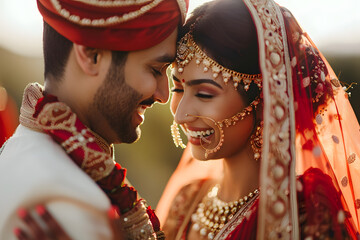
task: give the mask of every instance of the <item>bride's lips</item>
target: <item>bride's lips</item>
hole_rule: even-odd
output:
[[[186,134],[190,143],[194,145],[203,145],[207,143],[211,143],[211,139],[213,138],[215,130],[211,128],[206,128],[190,127],[186,127],[185,130],[186,130]]]

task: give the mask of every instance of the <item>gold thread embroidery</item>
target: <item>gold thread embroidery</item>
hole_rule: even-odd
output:
[[[263,75],[263,92],[265,104],[264,105],[264,113],[267,119],[264,124],[264,150],[261,174],[262,178],[260,187],[265,194],[260,195],[259,213],[260,219],[258,230],[258,239],[271,239],[281,237],[281,239],[291,239],[296,230],[291,224],[294,219],[291,209],[293,203],[293,195],[289,193],[289,184],[294,176],[287,174],[280,178],[275,178],[269,169],[277,169],[279,165],[287,173],[291,168],[291,156],[292,152],[291,127],[293,123],[290,121],[291,107],[289,103],[291,97],[289,91],[289,86],[291,83],[287,82],[289,71],[285,57],[285,52],[286,46],[284,43],[286,36],[281,24],[282,18],[280,11],[273,1],[267,0],[243,0],[249,8],[256,24],[259,38],[261,68],[263,73],[266,72],[272,74]]]
[[[129,21],[141,16],[155,7],[160,4],[163,0],[155,0],[137,10],[127,13],[126,13],[121,16],[117,16],[117,15],[106,18],[107,19],[101,18],[97,19],[81,18],[80,16],[72,14],[59,3],[59,0],[51,0],[52,5],[61,16],[70,21],[79,25],[86,26],[100,27],[109,26]]]

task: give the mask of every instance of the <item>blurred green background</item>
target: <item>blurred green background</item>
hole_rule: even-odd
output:
[[[170,126],[172,123],[172,116],[169,110],[169,104],[163,105],[156,104],[152,109],[148,109],[145,116],[146,120],[142,127],[142,137],[137,143],[131,144],[123,144],[116,146],[116,160],[123,166],[128,169],[127,175],[132,184],[136,187],[141,195],[155,208],[167,181],[180,159],[182,150],[175,147],[172,141],[172,137],[170,133]],[[15,54],[4,49],[0,48],[0,85],[6,88],[9,95],[13,97],[19,108],[22,98],[23,90],[28,83],[33,82],[38,82],[43,84],[43,63],[41,57],[26,57]],[[323,52],[342,82],[350,83],[353,82],[360,82],[360,55],[327,54]],[[359,120],[360,117],[360,84],[351,90],[352,94],[350,100]]]

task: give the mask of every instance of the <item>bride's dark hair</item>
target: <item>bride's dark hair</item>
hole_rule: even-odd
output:
[[[252,74],[256,74],[260,73],[258,52],[258,42],[256,30],[248,9],[242,1],[238,0],[222,0],[224,1],[209,2],[194,10],[181,32],[180,37],[188,32],[193,24],[192,34],[195,41],[207,55],[225,67],[241,73]],[[251,84],[250,89],[245,94],[249,103],[259,95],[259,90],[256,84]],[[245,92],[242,88],[238,88],[241,92]]]

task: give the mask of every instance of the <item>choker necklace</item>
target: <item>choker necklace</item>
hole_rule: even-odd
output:
[[[219,183],[212,188],[198,205],[196,212],[192,214],[191,219],[193,223],[192,229],[199,232],[202,237],[207,236],[208,239],[212,240],[220,230],[237,212],[245,206],[248,202],[259,194],[259,189],[256,189],[252,192],[251,192],[246,196],[235,201],[229,202],[225,202],[221,200],[217,197],[219,188]]]

